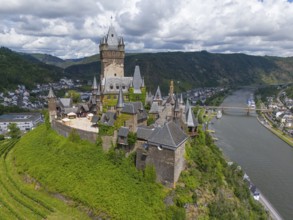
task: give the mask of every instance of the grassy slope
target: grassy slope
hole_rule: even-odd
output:
[[[221,151],[213,144],[211,137],[203,132],[199,132],[199,137],[186,146],[187,169],[182,174],[175,190],[168,190],[163,188],[158,184],[153,183],[154,178],[152,171],[144,174],[136,170],[131,158],[125,159],[123,154],[106,154],[96,145],[73,138],[65,138],[58,135],[53,130],[49,130],[43,125],[23,136],[16,146],[11,155],[11,169],[15,169],[23,175],[27,173],[38,180],[48,191],[60,193],[90,208],[98,216],[102,218],[127,219],[185,219],[185,215],[189,219],[269,219],[261,205],[253,200],[246,185],[242,180],[243,172],[237,168],[237,165],[228,166],[222,155]],[[163,202],[166,196],[174,201],[174,205],[167,208]]]
[[[33,184],[24,184],[20,177],[14,168],[14,159],[9,152],[14,147],[15,141],[11,140],[12,141],[0,141],[0,180],[1,192],[0,190],[1,219],[43,219],[45,218],[49,220],[58,219],[88,219],[87,215],[79,211],[72,207],[70,207],[61,201],[49,195],[45,192],[41,190],[37,191],[34,189],[35,185]]]
[[[103,151],[94,145],[85,142],[73,143],[64,137],[58,136],[55,132],[46,130],[45,126],[41,126],[24,136],[16,146],[13,155],[16,159],[17,169],[21,172],[26,172],[36,179],[50,191],[59,192],[72,198],[93,209],[95,214],[103,217],[108,216],[121,219],[156,219],[160,217],[164,218],[165,214],[165,207],[163,201],[163,189],[157,184],[144,182],[141,172],[136,171],[135,167],[129,164],[127,160],[121,161],[121,164],[113,164],[107,157]]]

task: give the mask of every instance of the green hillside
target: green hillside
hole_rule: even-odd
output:
[[[0,90],[15,88],[19,84],[23,84],[29,88],[33,88],[35,83],[42,83],[51,82],[55,80],[59,79],[63,71],[63,70],[57,67],[48,65],[40,62],[26,55],[22,55],[3,47],[1,47],[0,50]]]
[[[237,165],[228,166],[224,159],[220,150],[212,143],[212,139],[206,134],[200,131],[198,139],[191,142],[186,148],[187,169],[183,172],[177,185],[176,189],[168,189],[154,182],[155,175],[153,167],[147,167],[145,172],[137,171],[134,164],[134,154],[126,159],[121,151],[112,151],[106,153],[98,146],[81,140],[73,132],[68,139],[58,135],[43,125],[25,135],[14,147],[12,152],[8,154],[8,174],[13,170],[20,174],[22,179],[28,178],[36,180],[41,190],[49,191],[51,195],[58,195],[70,205],[80,206],[95,219],[190,219],[267,219],[267,215],[260,204],[253,200],[247,187],[242,180],[243,172],[237,168]],[[30,219],[30,212],[22,217]]]
[[[174,79],[177,83],[174,84],[178,90],[184,90],[200,86],[242,85],[268,84],[293,81],[293,65],[292,58],[283,58],[269,57],[253,56],[242,54],[214,54],[203,51],[201,52],[179,52],[157,53],[151,53],[131,54],[125,57],[125,76],[132,76],[135,64],[139,64],[147,85],[154,91],[159,83],[163,91],[167,91],[169,80]],[[94,75],[100,72],[100,63],[97,59],[95,62],[69,66],[65,70],[67,74],[73,77],[81,77],[89,79]]]

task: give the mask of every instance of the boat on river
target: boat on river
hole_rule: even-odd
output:
[[[216,117],[218,119],[220,119],[222,116],[222,111],[220,110],[218,110]]]

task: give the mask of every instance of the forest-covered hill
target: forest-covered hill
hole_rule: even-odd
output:
[[[29,55],[25,54],[21,54],[14,52],[7,48],[1,47],[0,50],[0,91],[7,89],[11,89],[15,88],[19,84],[24,84],[28,88],[32,88],[35,83],[40,83],[51,82],[58,79],[62,76],[63,72],[61,68],[43,63]]]
[[[147,86],[153,93],[159,84],[163,92],[167,92],[169,82],[172,78],[175,82],[175,90],[182,91],[196,87],[212,86],[273,84],[293,81],[293,57],[284,58],[278,57],[258,56],[254,56],[242,54],[215,54],[204,51],[199,52],[176,52],[125,54],[125,76],[133,76],[135,64],[139,65]],[[99,80],[100,66],[99,54],[88,57],[77,59],[63,60],[57,57],[45,54],[29,54],[17,53],[5,48],[0,48],[0,78],[1,76],[0,88],[9,88],[19,84],[24,84],[29,87],[38,82],[49,82],[60,78],[66,76],[77,79],[91,80],[95,74]]]
[[[139,64],[147,85],[153,92],[159,83],[163,91],[167,91],[169,79],[175,80],[177,89],[184,90],[200,86],[242,85],[263,84],[272,84],[286,82],[291,82],[293,79],[293,58],[287,58],[254,56],[242,54],[214,54],[204,51],[200,52],[178,52],[156,53],[151,53],[131,54],[126,56],[125,61],[125,75],[132,76],[134,71],[135,64]],[[100,60],[93,62],[85,62],[81,64],[72,65],[65,68],[65,72],[72,77],[85,78],[91,78],[95,75],[98,75],[100,71]]]

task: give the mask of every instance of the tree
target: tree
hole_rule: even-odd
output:
[[[9,136],[13,139],[16,139],[20,137],[21,136],[21,132],[16,123],[11,123],[8,125],[9,133],[8,131]]]
[[[136,133],[132,132],[129,132],[128,136],[127,137],[127,141],[129,145],[129,146],[133,146],[135,143],[137,139],[137,137]]]
[[[72,98],[72,100],[75,104],[76,103],[80,102],[81,98],[80,100],[80,95],[77,91],[73,90],[69,90],[66,95],[67,98]]]

